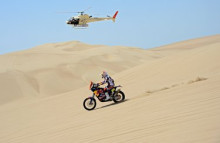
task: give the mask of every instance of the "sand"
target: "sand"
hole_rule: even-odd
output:
[[[70,42],[47,44],[23,51],[2,55],[0,57],[0,142],[5,143],[58,143],[62,142],[66,143],[81,142],[126,142],[186,143],[216,143],[220,142],[220,60],[220,35],[206,37],[180,42],[156,48],[146,50],[132,47],[94,45],[90,45],[76,41]],[[121,84],[126,95],[126,101],[120,104],[104,103],[99,102],[95,110],[89,112],[84,109],[82,105],[83,100],[92,94],[88,89],[90,80],[96,82],[101,81],[99,73],[104,70],[108,71],[116,81],[116,84]]]

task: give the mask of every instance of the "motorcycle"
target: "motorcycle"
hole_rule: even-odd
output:
[[[124,101],[125,97],[125,94],[121,91],[120,87],[123,87],[119,85],[120,86],[114,86],[111,90],[109,95],[110,97],[110,99],[106,101],[105,99],[106,97],[106,92],[108,95],[108,92],[104,90],[106,89],[100,87],[100,85],[92,82],[91,83],[89,87],[89,89],[93,92],[93,96],[89,97],[84,100],[83,105],[85,109],[90,111],[91,110],[95,109],[96,105],[96,101],[95,97],[97,97],[100,102],[106,102],[115,101],[113,102],[118,103]]]

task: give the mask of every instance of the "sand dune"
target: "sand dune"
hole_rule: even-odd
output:
[[[49,142],[58,143],[63,142],[67,143],[78,142],[151,142],[187,143],[191,142],[196,143],[216,143],[220,142],[220,97],[220,55],[220,35],[217,35],[208,37],[175,43],[171,45],[145,50],[136,48],[122,47],[111,47],[99,45],[89,45],[78,42],[70,42],[64,43],[48,44],[25,51],[18,52],[0,56],[1,71],[0,76],[1,105],[0,106],[0,142],[23,143],[35,142],[38,143]],[[82,104],[83,99],[92,94],[88,89],[88,81],[92,80],[96,82],[101,80],[98,73],[104,69],[111,73],[115,79],[117,84],[123,85],[123,90],[126,94],[126,101],[120,104],[102,103],[98,103],[96,110],[89,112],[83,109]]]
[[[90,80],[95,80],[99,75],[101,71],[106,70],[113,74],[138,65],[145,61],[155,59],[151,56],[151,52],[141,49],[125,47],[112,47],[96,45],[88,45],[83,43],[77,42],[69,42],[63,43],[48,44],[36,47],[29,50],[18,52],[8,54],[0,56],[0,74],[4,75],[6,74],[10,74],[11,80],[7,80],[7,84],[13,84],[13,86],[9,88],[5,88],[5,86],[0,86],[0,90],[4,90],[4,94],[10,96],[10,100],[14,96],[15,98],[20,97],[45,96],[51,96],[70,91],[77,89],[88,84]],[[22,92],[18,95],[16,95],[10,91],[15,89],[19,88]],[[4,76],[0,81],[4,84],[5,82]],[[30,87],[26,87],[27,84]]]

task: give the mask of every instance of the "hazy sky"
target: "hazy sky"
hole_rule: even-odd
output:
[[[0,54],[30,48],[41,44],[76,40],[91,44],[119,45],[132,46],[144,48],[150,48],[159,46],[183,40],[211,35],[218,34],[220,33],[220,0],[183,0],[179,1],[175,0],[61,0],[47,0],[37,0],[33,1],[29,0],[4,0],[0,0]],[[66,25],[65,21],[74,14],[58,14],[55,12],[66,11],[80,11],[89,7],[93,7],[86,12],[89,14],[93,14],[96,16],[100,16],[113,15],[117,9],[119,12],[116,22],[108,21],[93,23],[91,23],[87,29],[74,29],[70,26]]]

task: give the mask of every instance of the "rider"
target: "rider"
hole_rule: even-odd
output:
[[[106,98],[105,101],[106,99],[106,101],[110,99],[110,96],[109,96],[111,93],[111,89],[115,86],[114,81],[107,73],[106,71],[103,71],[101,75],[102,75],[102,78],[104,78],[104,81],[100,82],[99,85],[102,85],[107,83],[107,85],[105,89],[106,93],[105,91]]]

